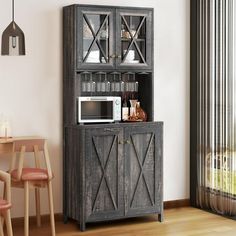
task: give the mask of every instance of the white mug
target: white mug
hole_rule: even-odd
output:
[[[135,51],[133,50],[129,50],[127,55],[126,58],[127,61],[133,61],[135,58]],[[127,50],[124,50],[124,56],[125,54]]]

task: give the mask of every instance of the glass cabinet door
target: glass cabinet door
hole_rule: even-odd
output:
[[[77,60],[78,67],[83,69],[90,68],[106,68],[113,67],[114,63],[114,57],[112,56],[114,52],[113,21],[114,13],[113,15],[113,10],[102,9],[96,8],[95,9],[91,8],[81,9],[80,7],[79,14],[79,24],[78,44],[78,62]]]
[[[117,59],[117,68],[123,67],[127,68],[130,67],[147,68],[151,67],[152,47],[151,41],[152,37],[152,26],[151,22],[152,16],[152,11],[144,10],[117,10],[117,27],[116,25],[117,32],[117,43],[116,47]]]

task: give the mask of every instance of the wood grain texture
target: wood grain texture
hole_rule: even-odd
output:
[[[115,28],[115,8],[113,7],[109,7],[97,6],[95,7],[91,5],[90,6],[76,5],[75,6],[76,11],[77,15],[76,28],[75,36],[76,34],[77,51],[76,49],[77,55],[77,70],[85,70],[96,69],[98,70],[115,69],[115,60],[109,57],[115,53],[115,43],[116,41],[114,36]],[[106,63],[102,63],[98,65],[97,63],[88,63],[84,62],[84,58],[83,53],[84,53],[83,36],[83,32],[84,16],[87,17],[91,12],[96,15],[105,16],[109,17],[108,18],[108,43],[108,55],[105,56],[108,56],[109,61]],[[96,41],[95,39],[94,45],[97,46],[102,42],[100,40]],[[94,33],[99,35],[99,32],[96,29]],[[101,47],[97,49],[101,50]]]
[[[124,73],[128,71],[135,73],[136,78],[140,85],[138,97],[142,107],[147,113],[149,122],[153,120],[153,9],[149,8],[79,5],[72,5],[63,8],[63,84],[63,135],[64,139],[63,162],[63,211],[64,221],[67,222],[69,218],[77,221],[83,232],[86,222],[116,219],[158,213],[160,222],[162,218],[163,204],[162,181],[163,175],[162,171],[163,155],[162,151],[163,135],[163,124],[159,122],[151,122],[131,124],[120,123],[116,124],[77,125],[77,96],[102,95],[96,93],[88,95],[81,91],[82,74],[84,70],[94,73],[103,71],[108,74],[114,72]],[[94,64],[83,62],[83,13],[103,15],[109,15],[109,54],[117,54],[106,64]],[[121,14],[144,17],[145,21],[144,31],[146,31],[144,64],[122,64],[119,56],[122,50],[121,43]],[[127,150],[128,141],[133,143],[133,152]],[[104,95],[109,96],[115,95],[110,93]],[[97,42],[98,47],[101,42]],[[133,172],[130,176],[128,172]],[[135,45],[136,41],[132,40]]]
[[[12,203],[11,200],[11,179],[10,174],[3,171],[0,171],[0,181],[2,185],[3,183],[3,193],[1,199],[5,201],[5,203],[3,203],[0,212],[0,235],[3,236],[4,236],[3,232],[4,222],[7,230],[7,236],[11,236],[13,235],[12,231],[11,212]],[[7,207],[4,207],[5,206]]]
[[[125,127],[125,140],[129,141],[129,144],[125,146],[126,150],[125,152],[126,168],[126,178],[125,185],[127,188],[127,210],[126,214],[132,216],[150,213],[161,213],[163,208],[162,197],[162,129],[161,124],[148,125],[130,126]]]
[[[118,69],[131,70],[152,70],[153,66],[153,8],[148,8],[126,7],[124,8],[116,6],[105,6],[83,5],[72,5],[70,6],[64,7],[64,58],[73,59],[72,61],[63,61],[66,63],[63,65],[71,65],[75,66],[77,71],[90,70],[106,70],[113,69],[120,70]],[[95,14],[102,15],[108,15],[109,19],[109,49],[108,56],[115,55],[115,59],[111,59],[108,63],[89,63],[83,62],[83,22],[84,20],[82,15],[91,14],[91,12]],[[121,63],[119,56],[121,55],[121,15],[126,15],[127,14],[131,16],[145,16],[146,18],[145,22],[146,38],[145,47],[145,51],[144,55],[146,63],[142,63],[134,65]],[[71,42],[73,44],[67,44]],[[75,50],[72,52],[73,48]],[[72,64],[68,63],[72,62]]]
[[[144,23],[146,32],[145,39],[145,51],[144,55],[145,63],[141,63],[134,66],[134,65],[123,63],[122,62],[121,58],[116,59],[116,69],[120,69],[131,70],[135,69],[144,70],[152,69],[153,41],[152,42],[153,37],[153,33],[152,29],[153,23],[153,9],[148,9],[140,8],[140,9],[128,7],[123,8],[121,7],[117,7],[116,10],[116,25],[115,29],[116,33],[116,55],[121,55],[122,50],[121,35],[121,27],[122,23],[121,18],[126,15],[131,16],[136,16],[145,17],[145,21]],[[140,48],[134,46],[133,48],[135,49]]]
[[[125,8],[113,6],[105,6],[79,5],[72,5],[63,8],[63,122],[64,126],[77,124],[77,109],[76,105],[78,96],[98,96],[105,95],[114,96],[113,93],[106,94],[88,93],[81,92],[81,72],[87,71],[95,73],[103,71],[108,75],[113,72],[119,72],[121,73],[132,72],[136,73],[136,79],[140,82],[138,98],[141,102],[141,106],[147,113],[148,117],[148,121],[153,121],[153,81],[154,77],[153,72],[153,9],[149,8],[145,8],[127,7]],[[83,52],[82,34],[83,32],[82,22],[83,24],[82,12],[94,12],[97,14],[109,14],[110,26],[109,49],[111,50],[108,55],[117,54],[121,54],[121,45],[117,42],[121,42],[121,38],[120,30],[121,26],[116,22],[120,22],[121,14],[125,14],[145,16],[146,18],[146,53],[145,51],[146,64],[127,64],[121,63],[119,58],[113,59],[107,64],[80,63]],[[137,73],[146,73],[141,75]]]
[[[76,87],[75,85],[76,81],[76,41],[75,35],[76,25],[76,13],[75,8],[71,7],[64,7],[63,10],[63,125],[69,124],[76,123],[76,118],[75,114],[76,110],[76,93],[75,95]]]
[[[123,129],[121,128],[112,129],[100,128],[88,130],[86,133],[86,159],[85,163],[86,167],[86,216],[87,221],[106,219],[113,216],[122,217],[124,211],[123,200],[123,177],[124,173],[123,170],[124,166],[123,149],[123,145],[119,144],[123,137]]]
[[[35,197],[36,205],[37,225],[40,226],[40,199],[39,188],[44,188],[42,187],[48,186],[49,195],[48,193],[50,215],[52,230],[52,235],[55,236],[54,212],[53,207],[53,198],[51,181],[53,176],[50,163],[48,150],[47,143],[45,139],[40,139],[22,140],[13,140],[13,157],[12,162],[10,166],[9,173],[11,173],[11,187],[24,188],[24,228],[25,226],[24,236],[29,236],[29,192],[30,188],[34,188],[35,192],[36,198]],[[40,166],[39,151],[44,156],[43,160],[45,168],[44,169],[47,173],[46,178],[40,179],[39,177],[35,179],[31,179],[30,177],[26,178],[22,177],[26,167],[30,165],[27,162],[26,164],[25,155],[27,153],[35,154],[30,158],[34,157],[35,165],[34,167],[37,168]],[[14,176],[13,169],[16,170],[16,176]],[[15,157],[19,157],[17,161],[15,161]]]
[[[81,167],[80,163],[79,154],[80,150],[85,150],[80,144],[82,143],[79,141],[84,139],[78,137],[82,134],[83,136],[83,131],[77,133],[76,129],[68,128],[65,131],[66,140],[65,138],[65,152],[63,170],[64,168],[63,177],[64,181],[63,204],[63,209],[65,220],[66,221],[68,217],[78,220],[80,219],[80,213],[82,210],[79,205],[82,200],[83,203],[83,199],[81,196],[81,191],[82,187],[81,184],[81,180],[82,172],[80,168]],[[84,155],[81,153],[82,157]]]
[[[12,152],[13,144],[11,143],[0,143],[0,154],[7,154],[8,152],[8,154]]]
[[[167,210],[177,208],[189,207],[190,205],[190,200],[188,199],[179,199],[181,200],[165,201],[164,202],[164,209]],[[12,223],[14,227],[18,227],[24,224],[24,219],[23,217],[20,217],[16,218],[12,218]],[[63,221],[63,214],[61,213],[55,213],[54,215],[56,223],[57,222],[59,222]],[[41,215],[41,218],[42,224],[45,224],[50,221],[50,215]],[[30,216],[29,218],[31,223],[33,224],[37,224],[37,217],[35,216]]]
[[[194,208],[186,207],[188,208],[181,208],[165,210],[165,220],[162,224],[157,222],[157,217],[153,215],[147,217],[143,217],[120,220],[111,222],[93,223],[88,224],[86,232],[80,232],[75,222],[71,221],[67,224],[63,224],[60,218],[56,217],[56,235],[61,236],[75,236],[79,235],[94,236],[100,235],[119,236],[141,235],[156,236],[187,236],[191,235],[212,236],[220,236],[224,235],[231,236],[235,236],[236,226],[235,221],[213,214]],[[35,222],[30,221],[31,225],[30,226],[32,235],[37,236],[50,236],[50,222],[45,220],[43,216],[42,228],[38,228]],[[23,224],[13,224],[14,236],[23,236]]]
[[[84,125],[65,128],[65,136],[64,183],[64,204],[63,213],[65,222],[70,218],[78,221],[81,230],[85,230],[85,226],[86,222],[101,221],[146,215],[155,213],[160,215],[158,220],[162,221],[163,201],[163,175],[162,171],[163,159],[163,122],[148,122],[144,123],[102,124],[98,125]]]

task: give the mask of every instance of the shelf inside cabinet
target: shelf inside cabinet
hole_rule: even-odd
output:
[[[124,42],[131,42],[132,39],[130,38],[121,38],[121,41]],[[147,40],[144,38],[135,38],[135,41],[140,42],[144,42]]]
[[[87,40],[91,41],[95,39],[92,37],[83,37],[83,40]],[[109,40],[109,37],[105,38],[104,37],[101,37],[97,39],[101,41],[102,40],[106,41]]]

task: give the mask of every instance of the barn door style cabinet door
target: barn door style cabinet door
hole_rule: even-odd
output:
[[[85,195],[86,221],[104,220],[108,218],[115,218],[123,216],[124,210],[123,193],[124,195],[123,182],[124,168],[123,149],[123,145],[121,145],[123,138],[123,128],[97,128],[95,129],[86,129],[85,164],[85,173],[86,183],[85,187],[86,191]]]
[[[152,39],[153,35],[152,24],[152,10],[143,10],[131,8],[127,9],[112,7],[90,7],[76,6],[76,33],[75,31],[77,46],[77,69],[125,69],[135,68],[142,69],[150,69],[152,60]]]
[[[67,159],[65,177],[66,182],[65,184],[64,215],[65,221],[68,217],[78,221],[81,230],[85,231],[85,223],[90,222],[103,221],[150,214],[158,214],[159,221],[162,221],[163,208],[162,193],[162,146],[163,124],[160,122],[153,122],[147,124],[134,124],[112,125],[102,125],[98,128],[85,126],[77,129],[67,129],[66,134],[73,144],[66,147]],[[72,174],[76,167],[78,167],[76,176]],[[80,137],[81,142],[75,143],[77,139],[76,137]]]
[[[127,126],[124,131],[126,143],[125,147],[125,174],[125,187],[126,215],[131,216],[152,213],[162,212],[162,148],[162,126],[158,125],[150,125],[148,126],[144,125],[136,126]],[[161,221],[162,214],[159,215],[159,220]]]

